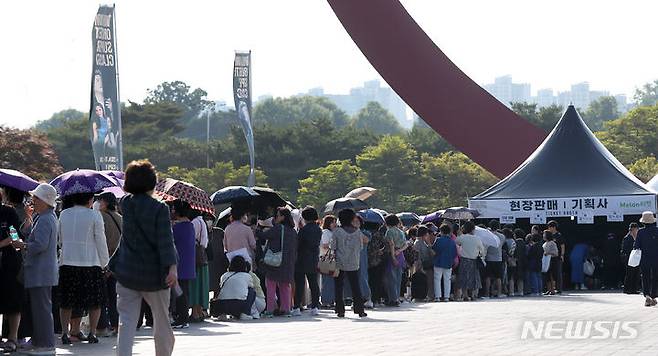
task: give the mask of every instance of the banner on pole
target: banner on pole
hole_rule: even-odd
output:
[[[233,74],[233,85],[235,109],[246,140],[250,158],[250,171],[247,186],[255,186],[255,155],[253,131],[251,118],[252,110],[251,77],[251,51],[236,51],[235,56]]]
[[[118,94],[117,59],[115,33],[114,6],[100,6],[95,18],[92,30],[92,41],[93,61],[91,81],[91,102],[89,122],[90,126],[90,135],[95,162],[96,170],[123,170],[120,106]]]

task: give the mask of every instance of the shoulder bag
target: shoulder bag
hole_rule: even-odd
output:
[[[269,240],[267,244],[268,246],[263,261],[265,265],[272,267],[280,267],[282,263],[283,247],[284,231],[285,229],[283,225],[281,225],[281,237],[280,252],[273,252],[269,247]]]

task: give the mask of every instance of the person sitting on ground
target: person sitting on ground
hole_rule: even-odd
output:
[[[229,270],[221,276],[218,309],[219,314],[230,315],[237,319],[246,320],[252,320],[252,307],[256,298],[256,293],[254,287],[254,280],[248,269],[248,264],[243,256],[238,255],[232,258],[229,266]]]

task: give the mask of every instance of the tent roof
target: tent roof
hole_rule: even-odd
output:
[[[497,199],[546,198],[586,197],[597,196],[644,195],[655,194],[631,173],[605,148],[584,123],[574,107],[570,105],[551,133],[527,160],[508,176],[487,190],[472,198],[472,200]]]
[[[648,182],[646,184],[649,188],[656,192],[658,192],[658,174],[655,176]]]

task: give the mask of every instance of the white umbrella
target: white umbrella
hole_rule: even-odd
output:
[[[500,239],[493,233],[490,230],[476,226],[474,231],[474,235],[479,238],[485,247],[491,246],[496,248],[500,247]]]
[[[370,187],[360,187],[351,191],[345,195],[345,198],[354,198],[362,200],[364,200],[372,196],[377,190],[377,189]]]

